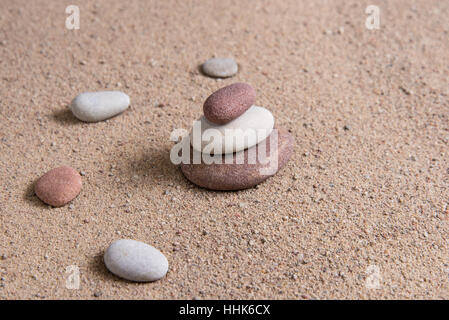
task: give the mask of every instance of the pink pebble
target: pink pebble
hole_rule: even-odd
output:
[[[65,166],[63,166],[50,170],[37,180],[35,187],[35,194],[45,203],[55,207],[63,206],[72,200],[80,193],[82,186],[82,182],[80,174],[75,169]]]

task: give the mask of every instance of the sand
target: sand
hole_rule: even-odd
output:
[[[449,108],[448,101],[449,3],[445,1],[376,1],[382,12],[380,30],[367,30],[365,8],[373,1],[134,1],[77,1],[82,19],[79,31],[65,29],[65,7],[73,2],[40,0],[3,0],[0,4],[0,149],[0,299],[284,299],[449,299]],[[170,132],[175,128],[190,128],[194,119],[201,115],[203,102],[214,90],[234,82],[246,82],[257,88],[257,104],[272,110],[277,124],[290,129],[296,140],[295,152],[286,168],[256,188],[238,192],[212,192],[193,186],[169,160]],[[107,246],[117,238],[131,238],[149,243],[164,252],[171,265],[165,279],[150,284],[137,284],[121,280],[108,272],[101,259]],[[68,111],[68,104],[80,91],[121,90],[131,96],[131,108],[113,119],[93,124],[82,123]],[[68,207],[50,208],[33,195],[33,183],[46,171],[64,164],[84,172],[82,192]],[[233,56],[241,68],[235,77],[223,80],[206,78],[197,67],[212,56]],[[67,266],[79,267],[80,289],[67,289]]]

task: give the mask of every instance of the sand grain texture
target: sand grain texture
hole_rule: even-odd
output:
[[[449,108],[448,63],[449,2],[445,1],[381,1],[381,30],[365,29],[365,9],[371,1],[239,1],[235,0],[205,1],[79,1],[81,20],[80,30],[65,29],[65,1],[5,0],[0,3],[0,191],[0,299],[80,299],[190,299],[194,297],[228,299],[388,298],[449,298]],[[257,103],[273,112],[277,125],[290,129],[296,144],[291,160],[281,172],[255,188],[237,192],[212,192],[193,186],[169,160],[170,134],[174,128],[190,129],[193,121],[201,115],[203,102],[214,90],[235,82],[250,83],[258,92]],[[112,240],[129,237],[157,247],[170,261],[170,270],[162,281],[143,285],[123,281],[106,270],[101,257]],[[33,193],[32,184],[41,174],[63,163],[84,172],[82,193],[66,207],[48,208]],[[109,120],[93,124],[78,121],[67,106],[78,93],[98,90],[120,90],[130,95],[132,104],[126,112]],[[219,80],[203,76],[198,66],[212,56],[233,56],[241,67],[234,78]],[[82,284],[78,290],[66,289],[66,266],[78,265]],[[380,286],[375,290],[366,285],[373,266],[380,270]]]

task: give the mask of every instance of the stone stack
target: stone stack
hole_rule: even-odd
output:
[[[287,130],[275,127],[272,113],[265,108],[254,105],[256,98],[256,92],[250,85],[243,83],[236,83],[220,89],[207,98],[203,107],[204,115],[196,122],[202,126],[195,131],[195,124],[190,137],[190,161],[181,163],[181,170],[188,180],[201,187],[214,190],[239,190],[249,188],[258,184],[277,173],[287,162],[293,151],[293,138]],[[195,155],[200,161],[194,162]]]

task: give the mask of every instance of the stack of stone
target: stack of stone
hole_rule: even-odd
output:
[[[272,113],[265,108],[254,105],[256,98],[256,92],[250,85],[242,83],[236,83],[219,89],[206,99],[203,108],[204,115],[196,123],[202,125],[196,131],[195,126],[190,135],[190,161],[186,161],[181,164],[181,170],[188,180],[201,187],[214,190],[238,190],[253,187],[275,174],[286,164],[293,151],[293,138],[287,130],[274,127],[274,119]],[[200,161],[194,161],[195,155]]]

